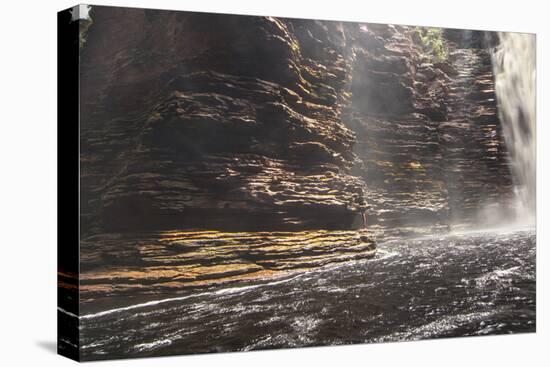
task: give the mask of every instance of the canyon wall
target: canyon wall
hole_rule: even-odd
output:
[[[150,11],[138,9],[111,9],[93,7],[94,24],[90,30],[82,54],[81,86],[82,90],[82,183],[88,194],[84,199],[85,215],[89,215],[88,232],[134,229],[193,228],[233,230],[359,229],[366,207],[364,181],[348,173],[356,158],[353,152],[355,136],[342,120],[342,109],[349,104],[350,65],[343,26],[337,23],[255,17]]]
[[[88,28],[81,54],[81,198],[82,220],[80,296],[86,310],[87,301],[126,302],[132,297],[167,294],[224,282],[255,279],[326,264],[373,256],[375,245],[363,222],[367,204],[365,181],[350,172],[358,160],[354,152],[355,134],[345,123],[350,112],[353,53],[350,46],[353,26],[334,22],[116,8],[92,7],[93,24]]]
[[[362,160],[355,168],[355,174],[364,178],[368,186],[369,228],[382,231],[386,237],[448,231],[452,228],[476,225],[496,224],[509,209],[513,194],[509,157],[502,134],[502,128],[498,117],[490,52],[495,43],[494,34],[490,32],[447,30],[438,35],[445,48],[441,55],[434,55],[419,34],[425,28],[387,25],[365,25],[362,30],[354,66],[352,89],[352,116],[348,124],[357,135],[356,153]]]
[[[134,229],[193,228],[232,230],[354,229],[364,227],[363,212],[368,208],[370,223],[384,227],[433,224],[446,228],[450,223],[476,222],[479,209],[503,202],[512,193],[508,159],[497,114],[489,49],[494,41],[490,33],[447,30],[443,36],[448,50],[443,60],[428,54],[415,27],[330,22],[289,19],[93,7],[94,22],[82,51],[81,81],[82,151],[83,218],[87,218],[85,233]]]
[[[447,50],[444,59],[431,55],[415,27],[408,27],[307,20],[94,7],[81,50],[81,259],[82,263],[81,296],[84,303],[102,296],[152,294],[218,282],[257,278],[279,272],[373,256],[375,247],[372,235],[382,240],[396,236],[448,230],[452,224],[476,224],[485,208],[502,209],[512,191],[507,156],[497,115],[487,33],[446,32],[442,37]]]

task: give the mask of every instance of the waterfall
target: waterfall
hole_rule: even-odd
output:
[[[502,124],[505,141],[511,157],[512,173],[514,182],[516,203],[515,204],[517,219],[527,224],[534,224],[535,220],[536,162],[536,60],[535,35],[522,33],[499,33],[500,42],[492,54],[493,67],[495,78],[495,90],[498,104],[499,114]]]

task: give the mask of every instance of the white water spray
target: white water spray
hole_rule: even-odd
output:
[[[512,159],[512,171],[516,194],[516,214],[519,221],[529,224],[535,224],[536,186],[536,67],[536,46],[535,35],[522,33],[499,33],[500,43],[492,55],[493,67],[495,78],[495,88],[498,104],[499,114],[503,127],[504,138]]]

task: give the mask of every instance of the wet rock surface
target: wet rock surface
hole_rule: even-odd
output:
[[[81,257],[80,295],[83,309],[90,311],[134,303],[138,300],[154,299],[199,291],[207,286],[265,279],[311,269],[325,265],[369,258],[375,254],[374,241],[366,231],[338,231],[319,230],[315,231],[267,232],[169,231],[155,236],[111,234],[91,237],[81,245],[88,250]]]
[[[494,39],[487,32],[459,31],[460,37],[452,31],[444,32],[442,37],[446,50],[443,60],[428,54],[418,35],[418,27],[367,25],[362,30],[370,41],[356,55],[352,85],[353,107],[349,125],[357,135],[356,153],[362,160],[355,168],[354,173],[364,178],[368,187],[367,197],[369,202],[368,217],[369,228],[387,238],[449,231],[450,227],[497,223],[501,218],[496,211],[505,212],[513,195],[509,156],[506,149],[498,116],[490,55],[490,48]]]
[[[87,314],[82,318],[82,357],[87,360],[112,358],[160,356],[181,353],[201,353],[258,350],[264,349],[417,340],[438,338],[534,332],[536,328],[535,234],[533,230],[513,231],[500,230],[496,232],[478,232],[390,241],[380,245],[374,259],[338,264],[264,281],[221,287],[215,286],[205,290],[167,299],[158,299],[156,303],[136,303],[130,308],[108,309],[102,312]]]
[[[131,293],[139,297],[178,291],[193,287],[275,275],[374,255],[374,237],[381,241],[397,236],[448,231],[452,223],[476,222],[475,212],[489,204],[501,205],[511,193],[511,179],[497,115],[488,50],[477,34],[472,42],[457,41],[447,34],[448,57],[443,61],[427,55],[412,27],[358,24],[321,21],[93,7],[93,24],[87,31],[85,47],[81,50],[81,221],[81,295],[84,308],[101,304],[101,299],[122,300]]]
[[[81,137],[83,236],[81,243],[81,297],[85,307],[104,298],[123,300],[130,294],[137,296],[175,292],[189,287],[266,276],[295,269],[308,269],[329,263],[373,256],[374,240],[365,230],[366,182],[350,172],[358,157],[354,154],[355,134],[345,123],[345,110],[350,104],[351,54],[346,26],[339,23],[255,17],[186,13],[94,7],[93,20],[82,54],[82,124]],[[182,232],[179,237],[169,235],[175,231]]]

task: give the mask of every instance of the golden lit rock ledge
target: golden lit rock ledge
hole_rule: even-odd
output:
[[[173,231],[147,235],[103,234],[89,238],[81,243],[81,261],[80,292],[81,302],[87,302],[98,298],[122,296],[131,291],[132,295],[150,295],[175,291],[189,287],[202,287],[222,283],[273,277],[293,271],[301,271],[329,264],[371,257],[375,252],[375,242],[366,230],[316,230],[297,232],[259,232]]]

